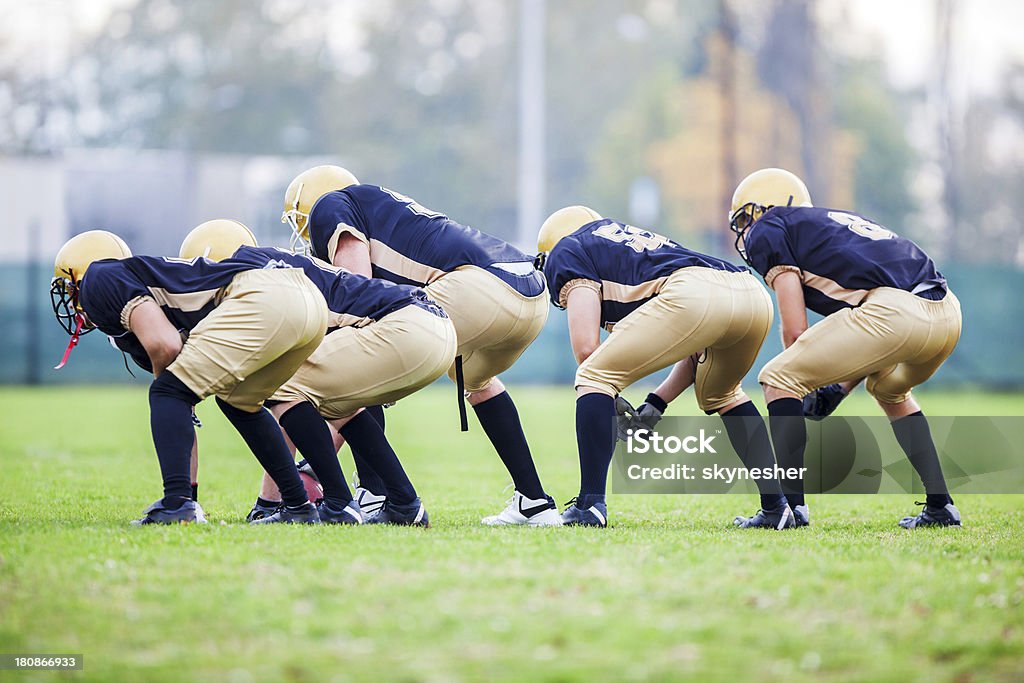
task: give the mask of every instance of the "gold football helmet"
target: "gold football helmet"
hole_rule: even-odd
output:
[[[131,257],[132,253],[124,241],[113,233],[102,230],[92,230],[78,234],[66,242],[57,253],[54,266],[54,277],[51,282],[50,294],[52,307],[58,322],[72,338],[63,360],[57,368],[62,367],[79,336],[93,329],[86,321],[79,298],[80,284],[88,269],[93,262],[104,259],[119,259]]]
[[[746,230],[751,226],[770,208],[776,206],[812,206],[810,195],[804,182],[794,174],[781,168],[765,168],[751,173],[739,183],[733,195],[729,217],[730,229],[736,234],[735,247],[737,251],[746,262],[747,256],[742,241]]]
[[[579,205],[573,205],[557,210],[548,217],[541,226],[538,236],[538,249],[537,268],[542,269],[546,256],[562,238],[566,237],[585,225],[602,219],[602,216],[592,209]]]
[[[250,229],[239,221],[228,219],[214,219],[203,223],[192,230],[183,240],[179,253],[180,258],[191,259],[202,257],[216,262],[230,257],[242,245],[254,247],[258,246],[256,239]]]
[[[320,197],[329,192],[342,189],[359,183],[358,179],[349,171],[341,167],[333,165],[322,165],[305,170],[293,179],[286,190],[284,201],[284,209],[281,221],[290,225],[293,234],[291,243],[294,249],[300,243],[309,241],[308,225],[307,221],[312,207]]]

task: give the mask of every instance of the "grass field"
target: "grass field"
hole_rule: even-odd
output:
[[[388,431],[429,508],[434,528],[250,528],[241,521],[256,493],[259,468],[211,402],[201,405],[201,498],[211,525],[136,529],[126,524],[159,495],[159,472],[150,441],[145,389],[5,389],[0,395],[0,652],[83,652],[84,672],[0,672],[0,680],[249,681],[631,681],[1024,681],[1024,499],[1010,496],[960,498],[964,529],[901,531],[894,521],[915,509],[910,496],[813,497],[813,526],[782,534],[731,529],[732,516],[756,509],[754,496],[611,496],[611,529],[483,529],[477,520],[503,506],[507,477],[474,421],[469,434],[459,434],[452,388],[431,388],[387,411]],[[545,482],[560,503],[574,495],[578,481],[571,391],[525,388],[514,391]],[[931,414],[1024,414],[1024,395],[921,394]],[[859,392],[843,407],[846,414],[875,414]],[[692,399],[683,396],[678,409],[694,411]]]

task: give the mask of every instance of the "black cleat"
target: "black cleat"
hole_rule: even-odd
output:
[[[608,525],[608,517],[607,508],[603,495],[589,494],[571,499],[566,503],[567,507],[561,515],[563,525],[570,526],[588,526],[604,528]]]
[[[942,526],[961,526],[961,514],[954,504],[950,503],[942,507],[935,507],[926,505],[918,515],[905,517],[898,522],[899,526],[906,529],[913,529],[921,527]],[[914,503],[920,505],[923,503]]]
[[[325,498],[317,505],[320,521],[325,524],[340,524],[357,525],[365,523],[363,517],[359,504],[354,500],[349,501],[346,506],[339,510],[330,505]]]
[[[172,524],[197,523],[206,523],[205,513],[199,504],[192,500],[185,500],[179,509],[172,510],[165,508],[162,498],[147,508],[142,518],[130,522],[134,526],[153,524]]]
[[[314,504],[308,502],[297,511],[290,510],[287,506],[282,506],[273,513],[267,516],[250,521],[250,525],[273,524],[281,523],[292,524],[319,524],[320,520],[317,508]]]
[[[751,517],[737,516],[734,520],[734,525],[740,528],[765,528],[779,530],[796,527],[797,523],[793,511],[787,503],[775,508],[767,510],[761,509]]]
[[[389,500],[385,502],[380,512],[365,522],[368,524],[384,524],[429,527],[429,518],[420,498],[416,497],[410,504],[398,505]]]
[[[246,517],[246,521],[251,523],[256,520],[262,519],[271,515],[278,511],[282,506],[282,502],[276,502],[273,506],[263,505],[257,500],[253,507]]]

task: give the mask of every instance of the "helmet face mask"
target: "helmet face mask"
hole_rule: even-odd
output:
[[[69,277],[54,277],[51,281],[50,294],[52,309],[59,324],[70,336],[85,334],[95,329],[86,319],[79,302],[79,287],[72,274],[68,273]]]
[[[746,231],[764,214],[766,208],[751,202],[743,205],[731,214],[729,227],[731,231],[735,233],[734,246],[737,252],[746,263],[750,264],[744,244],[744,239]]]
[[[292,233],[290,241],[290,248],[294,251],[303,250],[308,248],[308,230],[307,225],[308,217],[308,213],[301,212],[299,208],[299,203],[304,184],[300,181],[295,192],[294,198],[290,207],[286,208],[281,217],[281,222],[289,225]]]

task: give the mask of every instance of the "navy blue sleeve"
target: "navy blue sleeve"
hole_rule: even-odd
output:
[[[80,296],[81,305],[91,323],[107,335],[116,337],[128,330],[122,319],[122,312],[130,302],[140,297],[149,296],[149,291],[137,277],[127,269],[121,261],[107,260],[94,262],[89,268],[82,282]]]
[[[747,231],[744,244],[751,266],[770,284],[768,275],[773,269],[780,266],[799,269],[784,222],[770,211]]]
[[[593,261],[586,252],[580,242],[574,237],[570,236],[562,239],[550,253],[545,264],[544,272],[548,282],[548,288],[551,301],[556,307],[564,308],[569,289],[563,292],[567,285],[576,281],[586,281],[596,283],[598,289],[602,280]]]
[[[351,228],[350,232],[368,242],[370,237],[365,233],[362,221],[349,196],[340,191],[336,191],[326,194],[320,198],[311,210],[308,220],[309,234],[312,247],[313,255],[325,261],[332,262],[332,255],[328,255],[328,245],[341,223]]]

